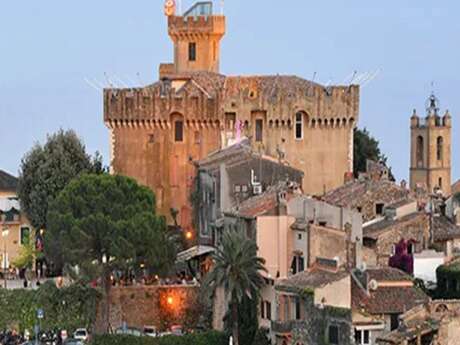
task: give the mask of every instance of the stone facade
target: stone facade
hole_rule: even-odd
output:
[[[224,17],[211,15],[205,17],[170,17],[168,24],[170,34],[176,44],[174,66],[162,66],[161,80],[149,86],[129,89],[108,89],[104,91],[104,121],[111,134],[111,166],[113,172],[134,177],[140,183],[148,186],[155,192],[160,213],[169,216],[171,207],[180,211],[179,219],[183,227],[189,225],[191,211],[189,197],[195,173],[192,162],[201,160],[210,153],[224,147],[238,136],[239,131],[242,135],[252,138],[251,143],[256,151],[285,160],[305,173],[303,191],[310,194],[322,194],[343,184],[343,175],[353,169],[353,129],[358,121],[359,109],[359,86],[325,86],[294,76],[269,76],[229,77],[219,74],[217,63],[209,63],[206,58],[193,66],[183,62],[185,53],[180,41],[189,42],[197,31],[206,33],[212,31],[211,35],[199,35],[198,56],[208,56],[208,50],[223,34]]]
[[[367,264],[371,266],[372,262],[381,267],[388,266],[390,257],[394,254],[396,244],[403,240],[409,241],[412,245],[411,254],[418,253],[427,249],[430,243],[430,216],[422,212],[415,212],[396,219],[383,219],[382,221],[374,223],[363,228],[364,246],[372,251],[374,256],[368,253],[369,256]]]
[[[352,344],[352,323],[350,275],[344,271],[327,271],[316,268],[307,272],[303,272],[286,279],[278,281],[275,286],[276,296],[276,318],[272,323],[273,343],[277,345],[300,344],[304,345],[313,344],[341,344],[345,345]]]
[[[401,318],[402,327],[392,332],[387,332],[377,339],[377,345],[416,345],[420,344],[441,345],[458,345],[460,336],[460,304],[458,300],[436,300],[422,306],[416,307],[406,312]]]
[[[203,311],[198,299],[199,293],[199,286],[190,286],[178,285],[176,286],[146,286],[116,287],[112,288],[110,298],[110,325],[114,329],[122,326],[124,321],[130,327],[135,327],[141,329],[145,326],[155,326],[159,331],[166,330],[173,325],[179,325],[192,328],[197,324],[200,315]]]
[[[443,117],[439,116],[439,102],[435,96],[431,95],[428,101],[427,114],[426,118],[419,118],[415,111],[411,119],[411,141],[410,186],[413,191],[419,187],[425,187],[430,194],[436,189],[440,189],[446,196],[451,195],[451,117],[448,111]]]
[[[406,203],[413,200],[410,190],[391,181],[386,179],[376,179],[364,175],[357,179],[346,183],[342,186],[326,194],[323,198],[325,201],[333,205],[344,207],[356,210],[362,214],[364,223],[371,221],[384,215],[385,208],[392,207],[400,203]]]

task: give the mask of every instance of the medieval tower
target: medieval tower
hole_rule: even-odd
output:
[[[439,100],[432,94],[427,101],[426,110],[426,117],[420,119],[415,110],[411,119],[411,152],[410,185],[412,191],[418,187],[426,188],[428,192],[432,193],[436,190],[441,190],[444,195],[450,195],[451,191],[451,117],[448,111],[442,116],[439,115]]]
[[[353,170],[353,130],[357,123],[359,114],[359,85],[325,86],[296,76],[278,75],[254,76],[226,76],[220,73],[220,43],[226,31],[226,16],[213,13],[213,2],[199,2],[182,14],[177,14],[174,0],[166,0],[165,11],[168,22],[168,33],[173,43],[174,63],[160,65],[158,82],[138,88],[104,90],[104,121],[110,132],[111,140],[111,168],[113,172],[133,177],[140,183],[149,187],[155,192],[159,213],[169,216],[172,208],[179,211],[179,222],[184,228],[191,224],[192,210],[189,200],[196,172],[193,163],[204,158],[210,153],[232,144],[242,135],[250,139],[252,146],[262,154],[282,160],[304,172],[303,191],[309,194],[320,195],[343,184],[345,174]]]

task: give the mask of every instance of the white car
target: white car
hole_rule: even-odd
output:
[[[73,335],[74,339],[80,340],[85,342],[88,340],[89,336],[89,335],[88,331],[84,328],[80,328],[75,331]]]
[[[144,326],[144,328],[143,330],[145,335],[151,337],[157,337],[158,335],[158,333],[156,327],[152,326]]]

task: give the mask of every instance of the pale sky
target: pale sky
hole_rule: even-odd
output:
[[[359,126],[366,127],[380,142],[383,151],[388,157],[397,179],[407,178],[409,166],[409,119],[414,107],[424,116],[425,101],[433,88],[441,103],[442,114],[448,107],[453,117],[453,180],[460,178],[459,140],[460,136],[460,100],[458,88],[460,84],[460,23],[458,19],[460,2],[452,0],[435,1],[423,0],[352,1],[338,0],[322,1],[226,0],[224,9],[227,19],[227,34],[222,43],[221,72],[225,74],[294,74],[310,80],[316,71],[316,82],[341,84],[355,70],[362,73],[380,70],[380,74],[362,89]],[[83,139],[89,152],[100,151],[108,162],[109,153],[108,132],[102,121],[102,94],[89,86],[84,78],[95,80],[106,86],[105,72],[119,85],[138,86],[154,82],[157,78],[158,63],[172,61],[172,45],[168,38],[162,0],[85,0],[73,1],[51,0],[13,0],[0,3],[0,148],[0,168],[16,174],[23,154],[37,141],[44,141],[47,134],[62,128],[73,128]],[[183,9],[189,7],[194,1],[183,0]]]

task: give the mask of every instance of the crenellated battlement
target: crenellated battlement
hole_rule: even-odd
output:
[[[225,16],[213,15],[211,16],[189,16],[191,17],[174,16],[168,17],[168,32],[170,36],[185,35],[207,34],[218,35],[225,35],[226,21]]]

